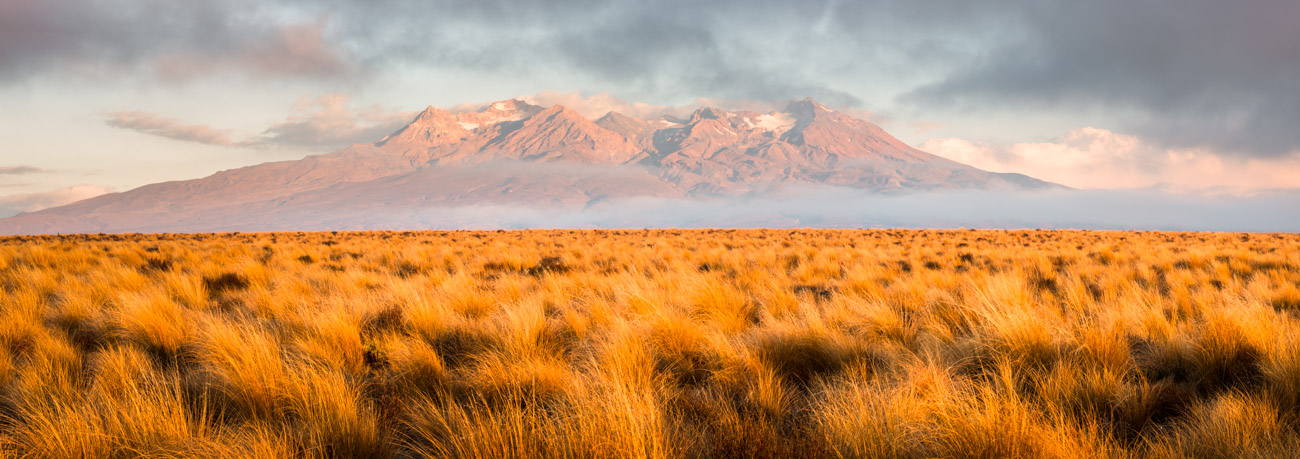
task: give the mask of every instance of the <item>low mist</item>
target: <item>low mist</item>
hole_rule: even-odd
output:
[[[724,198],[685,199],[635,198],[598,202],[581,209],[559,209],[528,206],[480,206],[413,210],[371,219],[378,229],[413,229],[641,228],[756,227],[791,228],[896,228],[1081,229],[1191,231],[1300,232],[1300,193],[1290,192],[1251,197],[1209,197],[1148,191],[1065,191],[1033,192],[969,191],[924,192],[900,195],[882,195],[855,189],[816,186],[784,190],[780,193]]]

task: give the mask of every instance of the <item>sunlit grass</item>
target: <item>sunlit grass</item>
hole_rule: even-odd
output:
[[[1039,231],[630,230],[626,231],[411,232],[19,237],[0,238],[0,457],[55,457],[1286,457],[1294,456],[1300,446],[1300,241],[1296,235]]]

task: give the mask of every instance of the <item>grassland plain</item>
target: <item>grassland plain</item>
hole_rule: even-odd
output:
[[[50,236],[0,238],[0,452],[17,457],[1057,457],[1290,457],[1300,453],[1300,235],[1045,231],[631,230],[621,231],[404,232]]]

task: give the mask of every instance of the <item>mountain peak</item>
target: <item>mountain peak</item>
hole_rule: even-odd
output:
[[[586,163],[622,164],[639,150],[624,134],[607,129],[584,117],[575,110],[558,104],[547,108],[523,120],[521,126],[498,139],[494,139],[483,148],[498,157],[535,161],[552,160],[563,160]]]
[[[727,116],[727,112],[723,110],[713,107],[701,107],[693,113],[690,122],[696,122],[705,119],[725,119]]]
[[[640,147],[645,148],[651,147],[653,136],[658,127],[663,127],[661,123],[654,123],[622,114],[614,111],[610,111],[595,121],[598,126],[621,135]]]
[[[412,124],[436,119],[451,118],[455,117],[452,113],[446,110],[430,105],[420,112],[412,122]]]
[[[480,113],[513,113],[523,111],[529,111],[534,108],[542,108],[531,104],[519,98],[511,99],[494,102],[486,106],[479,110]]]
[[[835,111],[811,98],[805,98],[800,100],[790,102],[783,111],[791,114],[801,119],[814,117],[817,112],[827,113],[831,113]]]
[[[592,122],[576,111],[560,104],[556,104],[546,108],[537,113],[537,117],[542,119],[549,120],[553,118],[557,118],[575,121],[579,119],[587,123]]]
[[[610,111],[596,120],[597,124],[604,122],[614,122],[639,121],[644,122],[646,121],[639,120],[615,111]]]
[[[489,125],[507,121],[514,121],[526,118],[543,111],[543,107],[531,104],[518,98],[493,102],[472,113],[462,113],[461,117],[476,124]]]
[[[383,145],[395,142],[402,143],[413,143],[428,146],[444,144],[458,141],[464,138],[468,131],[465,126],[457,122],[457,115],[440,108],[429,106],[418,114],[409,124],[379,141],[377,145]]]

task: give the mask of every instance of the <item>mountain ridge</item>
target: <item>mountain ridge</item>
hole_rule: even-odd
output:
[[[932,190],[979,189],[1047,189],[1064,187],[1018,174],[1002,174],[985,171],[918,150],[900,141],[875,124],[841,113],[807,98],[792,102],[783,109],[766,113],[700,107],[687,118],[641,119],[611,111],[593,121],[562,105],[544,107],[511,98],[459,113],[429,105],[404,127],[371,144],[358,144],[329,153],[226,170],[200,179],[155,183],[62,206],[0,219],[0,234],[59,232],[114,232],[254,230],[298,222],[300,229],[334,229],[347,220],[348,209],[361,213],[400,208],[434,212],[441,207],[502,203],[579,208],[601,200],[640,197],[684,199],[766,192],[799,183],[855,188],[885,194]],[[309,209],[328,209],[334,219],[313,218]]]

